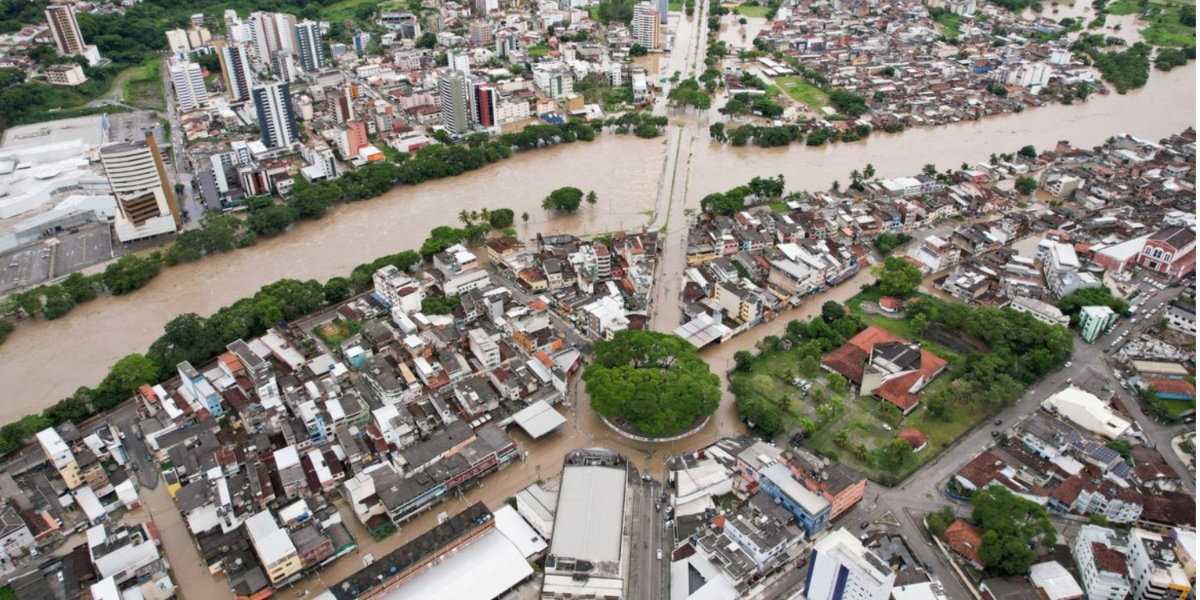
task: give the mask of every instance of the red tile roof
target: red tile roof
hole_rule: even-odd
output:
[[[959,518],[944,531],[943,538],[951,549],[966,558],[974,564],[985,565],[978,552],[981,545],[983,532],[980,528],[969,523]]]
[[[897,343],[907,343],[906,341],[875,325],[872,325],[855,336],[844,345],[827,355],[822,361],[822,365],[846,377],[852,382],[861,383],[863,376],[863,364],[869,357],[873,348],[880,343],[892,342]],[[945,360],[922,348],[921,353],[921,367],[919,371],[891,379],[874,392],[879,398],[895,405],[906,414],[920,401],[912,390],[921,388],[934,378],[948,364]]]
[[[905,428],[898,432],[898,438],[906,441],[915,449],[924,445],[928,442],[928,438],[918,430],[914,428]]]
[[[1196,393],[1195,386],[1185,380],[1159,377],[1146,377],[1145,382],[1159,392],[1165,394],[1187,396],[1195,397]]]
[[[1093,557],[1098,570],[1121,575],[1127,575],[1128,571],[1126,559],[1125,555],[1118,551],[1110,548],[1099,542],[1092,542],[1092,547]]]

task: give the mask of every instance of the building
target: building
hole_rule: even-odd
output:
[[[484,127],[493,127],[498,125],[498,111],[497,100],[498,98],[496,90],[487,83],[483,83],[474,85],[473,94],[473,117],[475,122]]]
[[[118,585],[143,574],[143,570],[160,560],[158,549],[159,539],[151,521],[139,525],[97,525],[87,530],[86,535],[88,550],[97,573],[103,578],[112,577]]]
[[[74,489],[80,487],[84,482],[81,471],[73,453],[69,447],[54,428],[48,428],[37,433],[36,437],[49,462],[53,465],[64,481],[68,489]]]
[[[571,464],[573,454],[562,472],[553,536],[545,566],[545,573],[541,596],[545,598],[615,598],[621,596],[624,585],[623,563],[625,559],[622,541],[624,530],[626,484],[628,476],[624,458],[601,450],[590,462],[607,464]],[[587,577],[578,577],[580,572],[587,572]]]
[[[1089,524],[1081,527],[1073,548],[1073,553],[1079,569],[1080,577],[1089,600],[1122,600],[1127,597],[1131,589],[1129,577],[1129,567],[1126,553],[1128,552],[1125,541],[1112,529]]]
[[[809,570],[804,586],[804,596],[809,600],[886,600],[890,595],[896,576],[888,564],[873,551],[866,548],[847,530],[839,529],[830,533],[814,546],[809,559]]]
[[[192,62],[181,62],[170,67],[170,77],[176,94],[178,110],[184,112],[193,110],[206,103],[208,98],[202,71],[200,65]]]
[[[1029,574],[1029,581],[1036,591],[1039,599],[1050,600],[1083,600],[1084,592],[1075,579],[1066,568],[1056,561],[1052,560],[1032,565]]]
[[[344,160],[350,160],[359,155],[360,150],[370,145],[366,124],[361,121],[349,121],[337,126],[337,135],[336,139],[339,151]]]
[[[1195,305],[1194,301],[1179,299],[1168,308],[1165,314],[1168,328],[1177,331],[1194,336],[1196,335],[1196,324]]]
[[[459,136],[468,132],[470,116],[468,92],[468,83],[466,74],[456,70],[443,71],[439,76],[438,82],[441,110],[442,123],[448,133],[453,136]]]
[[[731,282],[721,282],[714,287],[713,300],[729,319],[741,324],[752,323],[756,322],[762,317],[763,307],[762,299],[754,290],[740,287]]]
[[[979,554],[979,550],[982,544],[983,529],[960,519],[956,519],[944,532],[942,538],[948,547],[968,561],[971,565],[980,570],[984,569],[985,565]]]
[[[226,45],[224,41],[218,40],[215,44],[228,97],[232,102],[249,101],[251,97],[251,89],[256,80],[252,71],[246,49],[240,45]]]
[[[761,471],[759,478],[761,489],[793,515],[810,538],[828,527],[832,506],[829,501],[806,488],[793,478],[791,470],[783,464],[777,463]]]
[[[1119,415],[1104,401],[1092,394],[1073,386],[1067,388],[1053,395],[1045,401],[1044,405],[1062,417],[1071,421],[1086,430],[1110,439],[1117,439],[1127,432],[1132,423]]]
[[[1030,314],[1036,319],[1044,323],[1052,325],[1068,325],[1070,320],[1068,316],[1064,314],[1055,306],[1037,299],[1026,297],[1015,297],[1011,302],[1010,307],[1016,311]]]
[[[322,36],[318,22],[307,20],[295,25],[295,34],[298,45],[296,53],[299,57],[301,67],[308,72],[318,71],[327,67],[328,63],[325,57]]]
[[[271,70],[281,82],[287,83],[291,83],[295,81],[299,78],[300,73],[294,57],[292,53],[286,50],[278,50],[272,54],[271,61]]]
[[[760,569],[766,570],[789,557],[792,549],[796,548],[804,538],[803,532],[792,522],[791,515],[776,505],[764,494],[756,494],[734,513],[727,516],[723,532],[725,536],[736,542],[745,554],[751,558]]]
[[[145,142],[128,142],[109,145],[100,148],[100,157],[117,203],[118,212],[114,224],[115,232],[120,240],[127,243],[136,240],[174,232],[182,225],[174,192],[168,177],[162,155],[152,134],[147,134]]]
[[[255,62],[262,67],[269,66],[271,54],[275,51],[282,49],[278,27],[278,22],[272,12],[257,11],[250,14],[245,24],[249,28],[250,44]]]
[[[1175,539],[1140,529],[1135,528],[1130,532],[1128,560],[1133,600],[1182,600],[1191,594],[1191,586],[1186,572],[1178,557],[1177,543]]]
[[[52,65],[41,70],[46,79],[46,82],[52,85],[69,86],[76,86],[86,82],[88,79],[81,66],[75,63]]]
[[[649,50],[657,50],[660,46],[660,14],[658,9],[652,2],[646,1],[635,5],[632,20],[633,38],[634,42]]]
[[[287,148],[297,141],[299,135],[291,99],[290,86],[285,83],[256,86],[252,91],[260,132],[261,141],[267,148]]]
[[[270,511],[262,511],[245,521],[246,530],[264,571],[273,586],[279,586],[300,571],[302,563],[300,556],[287,531],[279,526],[274,516]]]
[[[499,346],[488,334],[481,329],[475,329],[469,330],[469,346],[474,357],[487,369],[493,369],[500,365],[501,357]]]
[[[1081,308],[1079,316],[1079,326],[1083,339],[1090,343],[1100,336],[1117,318],[1117,314],[1107,306],[1086,306]]]
[[[822,368],[843,375],[849,381],[860,386],[860,395],[873,395],[896,406],[905,414],[910,413],[919,403],[918,393],[944,370],[948,362],[916,344],[911,344],[875,325],[871,325],[822,359]]]
[[[64,56],[73,55],[82,55],[86,53],[86,45],[76,19],[73,4],[49,4],[45,11],[47,23],[59,54]]]
[[[35,540],[28,526],[13,505],[5,505],[0,511],[0,549],[3,553],[0,558],[15,557],[25,553],[34,546]],[[40,520],[41,515],[33,517]]]
[[[1195,271],[1196,236],[1193,230],[1182,227],[1167,227],[1153,234],[1147,239],[1138,259],[1138,263],[1142,266],[1164,274],[1174,279],[1188,275]]]

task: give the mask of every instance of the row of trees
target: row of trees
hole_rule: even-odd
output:
[[[723,193],[719,192],[708,195],[701,199],[700,206],[701,212],[707,214],[715,216],[721,215],[726,216],[731,215],[744,209],[746,205],[746,199],[752,197],[757,200],[763,201],[783,196],[785,188],[785,181],[783,175],[765,178],[756,176],[748,184],[733,188]]]
[[[585,193],[578,188],[568,186],[556,189],[543,199],[541,206],[543,210],[570,213],[577,211],[581,204],[586,201],[589,206],[594,206],[598,200],[597,194],[593,190]]]

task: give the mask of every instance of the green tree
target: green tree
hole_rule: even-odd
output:
[[[923,314],[918,314],[911,320],[910,324],[914,332],[915,332],[919,335],[923,334],[923,333],[928,326],[928,318]]]
[[[821,316],[827,323],[831,323],[845,315],[845,307],[840,303],[833,301],[826,301],[821,308]]]
[[[1023,157],[1032,159],[1037,157],[1037,152],[1036,148],[1032,145],[1025,145],[1018,151],[1018,155]]]
[[[598,200],[598,196],[594,190],[588,192],[585,199],[589,206],[594,206]]]
[[[157,275],[161,267],[157,257],[145,258],[130,254],[123,256],[114,263],[107,266],[100,279],[107,289],[114,295],[123,295],[143,286]]]
[[[351,281],[343,277],[335,277],[327,281],[323,287],[324,298],[326,302],[332,303],[340,301],[348,297],[351,292]]]
[[[717,122],[710,125],[709,129],[710,137],[714,140],[720,142],[724,142],[728,139],[725,133],[725,126],[723,122]]]
[[[512,209],[504,208],[489,211],[487,219],[493,229],[504,229],[510,227],[513,223],[515,214]]]
[[[939,538],[944,534],[946,530],[957,518],[952,507],[948,505],[943,505],[937,512],[929,513],[926,517],[926,524],[929,531],[932,535]]]
[[[974,509],[971,518],[983,528],[984,534],[979,553],[988,570],[1007,575],[1025,575],[1038,555],[1030,545],[1038,541],[1047,548],[1052,548],[1056,542],[1055,530],[1047,517],[1045,508],[1035,503],[1015,495],[1006,488],[999,486],[991,486],[976,491],[971,498]]]
[[[523,212],[521,216],[523,223],[527,223],[528,222],[530,217],[528,212]]]
[[[837,373],[831,373],[826,376],[827,386],[833,393],[838,395],[846,393],[848,383],[845,377]]]
[[[735,369],[739,371],[748,372],[753,364],[754,357],[752,353],[743,350],[736,352],[733,357],[735,362]]]
[[[1015,190],[1022,195],[1027,196],[1033,193],[1037,188],[1037,181],[1032,177],[1023,175],[1016,178],[1014,185]]]
[[[922,282],[922,276],[920,270],[902,257],[887,257],[883,264],[875,268],[873,272],[878,279],[877,284],[881,292],[885,295],[906,298],[912,294]]]
[[[133,396],[141,385],[158,383],[160,374],[159,366],[153,360],[141,354],[134,353],[126,356],[117,361],[99,385],[100,397],[96,398],[97,408],[101,410],[106,410]]]
[[[629,55],[632,57],[639,57],[648,55],[648,50],[640,44],[635,43],[630,46],[629,51]]]
[[[563,187],[552,191],[543,201],[541,206],[543,210],[550,211],[555,210],[570,213],[575,212],[579,207],[584,198],[584,192],[578,188],[572,187]]]

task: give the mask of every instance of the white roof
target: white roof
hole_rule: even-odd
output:
[[[1112,410],[1108,404],[1091,394],[1072,385],[1045,400],[1060,414],[1085,429],[1112,439],[1118,438],[1128,430],[1131,424]]]
[[[410,581],[384,596],[381,600],[405,600],[411,598],[444,598],[458,600],[493,600],[533,574],[533,569],[515,545],[498,530],[493,530],[439,562]]]
[[[300,464],[300,460],[298,452],[294,446],[289,446],[275,451],[274,456],[276,464],[276,469],[280,471]]]
[[[121,600],[121,595],[113,577],[106,577],[90,587],[90,590],[93,600]]]
[[[689,496],[696,492],[721,483],[730,479],[729,473],[724,466],[714,460],[705,460],[698,463],[696,467],[680,470],[676,472],[677,496],[681,498]]]
[[[1083,596],[1083,591],[1078,583],[1062,565],[1055,561],[1051,561],[1033,565],[1030,570],[1029,578],[1032,584],[1043,591],[1047,600],[1057,600],[1069,598],[1079,598]]]
[[[893,587],[891,591],[891,600],[933,600],[944,599],[946,596],[936,589],[933,582],[927,581],[925,582]]]
[[[540,553],[547,548],[547,543],[519,514],[515,509],[506,504],[493,513],[497,528],[521,553],[524,557],[528,558]]]
[[[700,553],[696,553],[687,558],[670,564],[670,574],[672,582],[670,588],[670,600],[733,600],[740,597],[739,592],[732,586],[719,569]],[[693,585],[699,586],[691,592]]]
[[[602,561],[619,562],[621,554],[621,540],[624,517],[624,499],[626,483],[626,471],[622,468],[568,465],[563,471],[553,538],[550,552],[558,557],[587,559],[595,562]]]
[[[785,494],[798,504],[807,512],[812,515],[817,515],[831,506],[828,500],[810,491],[794,479],[789,468],[782,464],[777,463],[763,470],[760,475],[767,478],[778,487]]]
[[[245,523],[249,534],[256,550],[265,567],[272,565],[289,555],[296,553],[296,549],[286,531],[278,526],[273,515],[268,511],[263,511],[248,519]]]
[[[530,437],[537,439],[549,433],[565,423],[566,419],[551,406],[543,400],[539,400],[514,415],[514,420]]]

